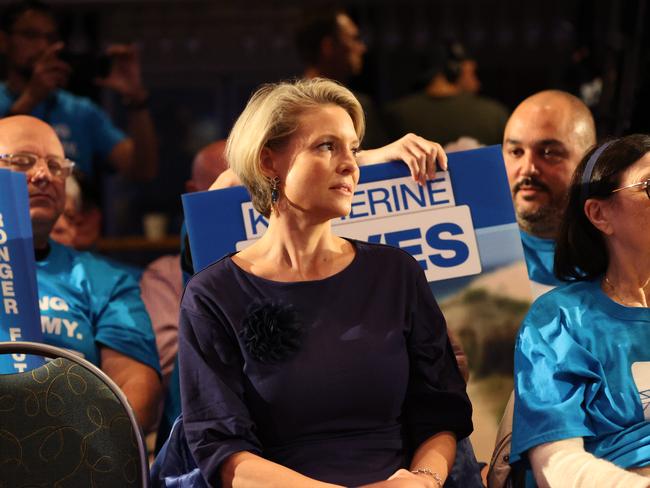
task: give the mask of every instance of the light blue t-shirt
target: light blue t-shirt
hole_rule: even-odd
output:
[[[80,252],[49,240],[50,251],[46,258],[36,262],[39,300],[43,338],[46,343],[80,353],[83,357],[96,365],[100,365],[100,346],[106,346],[133,359],[160,371],[158,355],[150,320],[140,296],[140,289],[137,280],[122,268],[88,252]]]
[[[554,263],[555,245],[554,240],[541,238],[531,235],[520,229],[520,234],[523,246],[525,259],[528,271],[528,275],[533,289],[533,295],[535,298],[555,287],[564,283],[555,276],[553,272]]]
[[[106,113],[96,105],[88,98],[76,96],[64,90],[58,90],[34,108],[30,115],[38,118],[46,122],[54,128],[63,145],[66,157],[74,161],[79,169],[88,175],[94,174],[93,161],[96,157],[105,162],[115,145],[126,138],[125,134],[113,125]],[[9,110],[19,95],[10,92],[5,83],[0,83],[0,115],[4,116]]]
[[[600,288],[600,279],[590,282],[578,282],[557,288],[538,299],[531,307],[518,334],[515,351],[515,402],[511,462],[519,461],[528,449],[543,443],[574,437],[583,437],[586,451],[625,468],[650,465],[650,346],[650,309],[623,306],[611,300]]]

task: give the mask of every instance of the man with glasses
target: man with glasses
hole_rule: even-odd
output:
[[[347,85],[351,78],[360,75],[363,69],[363,58],[367,48],[361,36],[360,29],[347,12],[341,9],[328,7],[316,8],[309,6],[306,10],[295,33],[295,45],[302,62],[306,65],[303,74],[304,78],[326,77]],[[376,105],[368,95],[354,90],[355,95],[363,107],[366,119],[366,130],[363,142],[365,148],[381,147],[390,142]]]
[[[112,378],[125,393],[144,430],[149,431],[154,428],[159,406],[161,390],[158,356],[150,321],[141,299],[137,281],[120,267],[89,253],[78,252],[49,240],[51,229],[63,210],[65,202],[65,182],[75,164],[64,157],[63,146],[52,128],[38,119],[28,116],[12,116],[0,120],[0,167],[23,173],[26,177],[36,259],[37,277],[42,330],[45,342],[75,351],[98,366]]]
[[[553,264],[555,249],[554,240],[558,232],[572,174],[585,153],[596,141],[595,125],[591,113],[586,105],[573,95],[561,91],[549,90],[537,93],[524,100],[513,112],[506,125],[503,141],[503,153],[525,254],[528,271],[535,297],[562,283],[553,275]]]
[[[0,47],[6,56],[7,80],[0,85],[0,116],[23,114],[30,114],[47,122],[57,131],[68,156],[74,158],[80,170],[89,175],[94,174],[93,160],[97,158],[110,164],[115,170],[136,180],[151,179],[156,175],[158,163],[157,142],[153,124],[147,106],[148,94],[142,83],[138,58],[132,46],[119,45],[109,47],[108,53],[113,60],[110,75],[97,83],[120,94],[128,114],[129,138],[113,125],[106,114],[88,99],[76,96],[64,90],[72,67],[60,58],[64,45],[60,40],[55,13],[49,6],[37,0],[27,0],[7,6],[0,22]]]

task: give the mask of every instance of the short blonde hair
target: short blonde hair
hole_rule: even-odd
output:
[[[261,155],[264,147],[278,148],[298,129],[299,118],[305,111],[324,105],[338,105],[350,115],[359,141],[362,139],[365,129],[364,115],[361,105],[351,91],[334,81],[321,78],[297,80],[264,85],[255,92],[234,125],[227,142],[226,157],[232,170],[236,173],[251,195],[253,205],[264,217],[269,217],[271,212],[271,182],[261,171]]]

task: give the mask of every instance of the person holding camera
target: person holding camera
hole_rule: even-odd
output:
[[[64,145],[66,153],[78,163],[79,169],[89,175],[95,174],[93,161],[97,159],[107,163],[115,170],[134,180],[149,180],[156,176],[158,164],[157,140],[152,120],[147,107],[148,93],[142,83],[138,55],[133,45],[111,45],[106,52],[111,60],[110,72],[106,78],[95,79],[97,84],[115,91],[120,94],[128,114],[128,136],[114,126],[105,112],[88,99],[76,96],[64,90],[71,72],[71,66],[61,58],[64,45],[59,38],[57,16],[52,7],[37,0],[24,0],[7,6],[0,21],[0,48],[6,56],[6,81],[0,84],[0,116],[27,114],[37,117],[53,126]]]

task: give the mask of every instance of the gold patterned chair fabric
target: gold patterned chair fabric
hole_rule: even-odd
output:
[[[39,354],[53,359],[40,367],[25,373],[0,375],[0,488],[66,488],[70,487],[107,488],[148,486],[148,468],[142,436],[132,411],[121,391],[106,375],[93,365],[64,350],[41,344],[25,343],[0,343],[0,353],[18,353]]]

